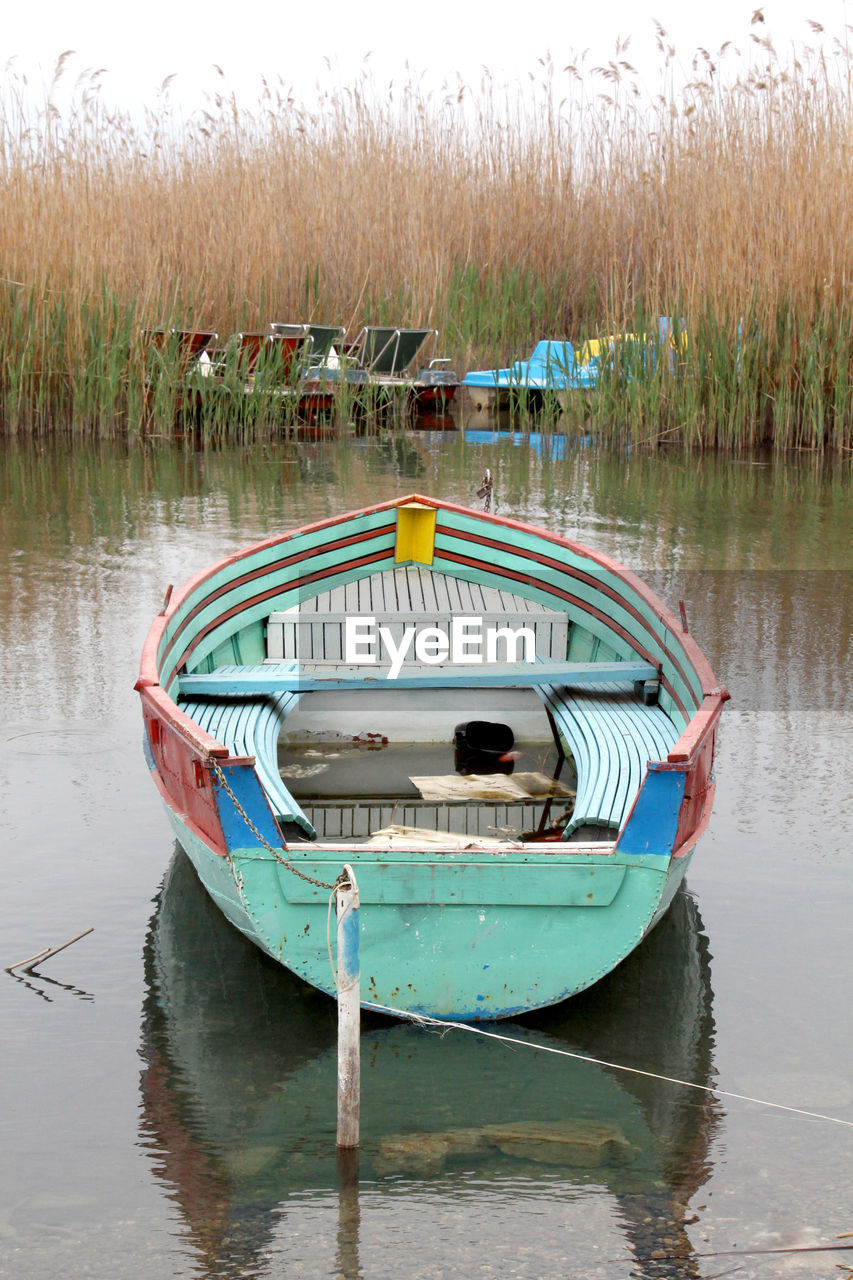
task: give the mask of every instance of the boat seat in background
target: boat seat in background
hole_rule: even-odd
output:
[[[239,332],[234,340],[238,373],[244,377],[250,377],[255,371],[262,352],[270,347],[273,340],[271,336],[261,332]]]
[[[620,829],[640,789],[650,760],[664,760],[679,737],[679,731],[660,707],[644,705],[626,682],[603,682],[576,688],[543,684],[537,688],[553,718],[561,739],[573,756],[577,771],[577,798],[572,815],[563,833],[567,840],[579,827],[587,825]]]
[[[276,816],[286,822],[296,823],[311,839],[316,837],[314,827],[285,785],[278,770],[278,743],[281,725],[300,697],[298,693],[287,692],[247,697],[207,697],[181,701],[180,706],[196,723],[236,755],[254,757],[256,772]]]
[[[366,326],[354,344],[361,366],[376,375],[401,376],[413,362],[429,338],[437,339],[437,330],[430,329],[422,330],[385,327]]]
[[[304,343],[303,364],[306,371],[324,367],[337,367],[338,361],[335,345],[342,343],[346,333],[345,328],[341,326],[309,324],[291,324],[271,321],[270,327],[271,333],[293,349],[294,344]]]
[[[538,343],[526,364],[523,382],[537,383],[541,381],[547,386],[558,388],[572,385],[573,376],[578,366],[572,342],[544,340]]]
[[[193,368],[199,365],[201,358],[218,338],[218,332],[203,330],[185,330],[173,328],[141,328],[140,335],[145,348],[149,377],[165,371],[182,379]]]

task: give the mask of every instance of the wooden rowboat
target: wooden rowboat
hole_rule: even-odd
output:
[[[139,680],[147,759],[175,834],[222,913],[268,954],[320,990],[334,992],[327,940],[330,892],[345,864],[354,870],[360,894],[362,990],[365,1006],[469,1021],[498,1018],[558,1002],[593,984],[633,950],[669,907],[711,814],[715,736],[725,694],[688,630],[637,577],[607,557],[548,532],[424,497],[410,496],[279,535],[210,566],[169,596],[144,645]],[[471,765],[462,748],[471,746],[494,766]]]

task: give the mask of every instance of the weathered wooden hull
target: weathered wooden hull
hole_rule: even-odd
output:
[[[661,668],[661,700],[684,730],[666,760],[651,761],[634,804],[612,845],[560,842],[465,848],[373,847],[357,843],[296,844],[286,850],[251,758],[238,757],[198,727],[175,703],[180,671],[209,671],[235,659],[231,640],[240,622],[243,649],[252,648],[251,623],[300,599],[298,594],[394,564],[397,511],[408,499],[301,530],[230,558],[188,583],[155,622],[145,647],[139,683],[150,765],[176,837],[187,851],[209,893],[228,919],[268,954],[322,991],[334,991],[327,939],[330,888],[346,863],[353,867],[359,886],[363,1001],[371,1006],[467,1021],[500,1018],[558,1002],[598,981],[633,950],[666,910],[685,873],[693,849],[709,818],[714,789],[711,774],[717,720],[725,697],[696,644],[641,582],[612,562],[550,535],[426,499],[416,500],[436,509],[435,562],[471,580],[508,582],[534,599],[559,600],[598,636],[602,657],[641,657]],[[259,654],[243,652],[236,660],[259,661]]]
[[[333,883],[345,860],[355,869],[361,904],[363,1004],[462,1021],[498,1019],[557,1003],[595,983],[628,955],[663,914],[687,871],[688,856],[669,869],[667,858],[648,858],[628,866],[605,855],[553,854],[554,863],[544,868],[521,864],[508,853],[497,866],[473,855],[444,855],[440,863],[414,853],[400,854],[394,863],[348,849],[334,858],[334,851],[312,851],[291,860],[313,877]],[[213,853],[171,813],[173,833],[189,855],[205,887],[226,918],[272,958],[320,990],[335,994],[327,942],[329,890],[300,880],[256,845],[232,850],[228,860]]]

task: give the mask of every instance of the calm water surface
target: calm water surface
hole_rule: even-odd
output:
[[[94,925],[95,932],[28,978],[0,973],[2,1188],[0,1192],[0,1276],[17,1277],[474,1277],[827,1277],[839,1275],[840,1253],[747,1254],[747,1250],[830,1244],[853,1227],[853,1129],[611,1070],[547,1051],[567,1050],[853,1121],[853,1000],[851,996],[853,531],[851,465],[821,470],[809,460],[759,465],[665,454],[604,456],[561,439],[450,433],[221,450],[3,446],[0,455],[0,646],[5,746],[0,771],[4,903],[0,969]],[[670,605],[684,599],[691,627],[730,693],[718,757],[717,807],[682,894],[662,926],[614,975],[574,1002],[501,1028],[537,1049],[370,1020],[364,1025],[360,1187],[341,1190],[335,1158],[334,1006],[266,962],[218,917],[171,838],[141,754],[141,720],[133,688],[141,643],[166,590],[220,555],[281,529],[414,490],[471,505],[485,465],[493,470],[497,510],[595,545],[651,579]]]

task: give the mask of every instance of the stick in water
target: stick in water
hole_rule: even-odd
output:
[[[43,962],[80,940],[94,931],[94,927],[90,927],[56,948],[48,948],[25,960],[7,967],[6,971],[11,972],[17,969],[21,969],[25,972],[30,972],[36,963]]]
[[[34,963],[48,954],[49,947],[23,961],[6,967],[6,972],[12,972],[16,969],[24,967]]]

